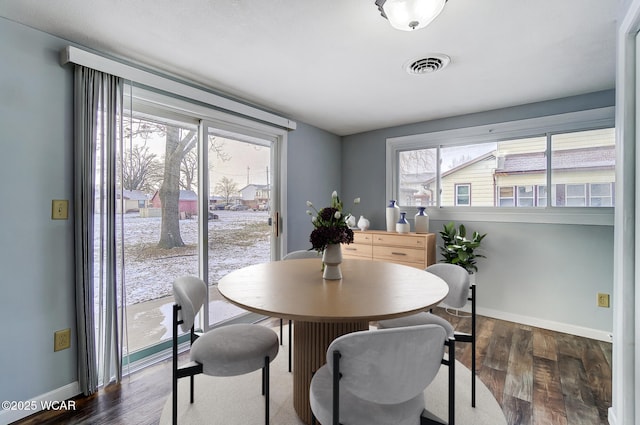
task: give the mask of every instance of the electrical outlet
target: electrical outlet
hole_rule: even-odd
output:
[[[64,220],[68,219],[68,214],[69,200],[52,200],[52,211],[51,215],[52,219],[57,220]]]
[[[54,351],[58,351],[66,349],[70,347],[71,343],[70,339],[71,337],[71,328],[66,328],[68,329],[61,330],[54,332]]]
[[[603,293],[598,293],[597,296],[597,306],[600,307],[609,308],[610,306],[610,298],[609,294]]]

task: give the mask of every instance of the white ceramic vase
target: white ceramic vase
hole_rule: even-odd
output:
[[[429,218],[425,211],[425,207],[418,207],[418,212],[414,218],[414,222],[415,232],[421,234],[425,234],[429,232]]]
[[[396,223],[398,222],[400,214],[400,209],[396,204],[396,200],[390,200],[388,205],[386,209],[386,228],[387,232],[396,232]]]
[[[323,255],[324,270],[323,271],[323,278],[327,280],[338,280],[342,279],[342,275],[340,265],[342,261],[342,253],[340,244],[328,244],[324,250]]]
[[[368,219],[361,215],[358,221],[357,225],[358,227],[361,231],[365,231],[369,229],[370,225],[370,223]]]
[[[406,212],[400,212],[400,217],[397,223],[396,224],[396,232],[401,233],[409,233],[410,231],[410,225],[406,219]]]

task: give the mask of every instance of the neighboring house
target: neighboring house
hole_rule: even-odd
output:
[[[194,191],[190,190],[180,190],[179,199],[179,213],[181,217],[189,217],[193,215],[197,215],[198,209],[198,202],[197,195]],[[156,191],[152,198],[150,202],[153,208],[162,208],[161,199],[160,201],[159,191]]]
[[[496,159],[495,152],[491,152],[486,154],[482,155],[443,173],[441,178],[442,196],[441,205],[448,206],[493,206],[495,197],[494,172],[496,165]]]
[[[547,207],[547,175],[548,159],[546,153],[546,136],[523,140],[498,142],[495,150],[467,161],[441,174],[441,206]],[[613,128],[579,133],[553,135],[552,141],[551,182],[551,201],[553,206],[567,207],[580,206],[612,207],[615,202],[615,146],[613,142]],[[404,175],[402,179],[403,185],[399,190],[406,205],[436,205],[435,198],[429,198],[435,194],[437,178],[433,174],[420,182],[420,177],[428,177],[428,172],[420,175]]]
[[[554,206],[614,206],[615,146],[595,147],[556,151],[553,156],[552,181],[552,201]],[[547,199],[546,186],[546,157],[543,151],[537,153],[506,155],[501,168],[496,169],[497,202],[499,206],[546,206]]]
[[[239,191],[244,204],[251,208],[256,209],[260,204],[264,204],[268,203],[270,196],[270,186],[268,185],[249,184],[243,188]]]
[[[125,213],[132,212],[138,212],[142,209],[147,207],[148,197],[146,193],[142,191],[138,190],[122,190],[122,201],[120,192],[116,192],[116,212],[124,211]]]

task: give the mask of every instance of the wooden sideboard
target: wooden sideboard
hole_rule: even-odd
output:
[[[371,230],[364,231],[354,230],[354,243],[343,245],[343,258],[367,259],[385,261],[401,264],[423,269],[436,262],[435,241],[437,236],[433,233],[426,234],[406,233],[399,233]]]

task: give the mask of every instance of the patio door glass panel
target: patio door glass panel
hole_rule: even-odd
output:
[[[201,189],[198,171],[199,153],[199,120],[156,105],[150,105],[133,86],[128,99],[127,115],[124,121],[124,136],[118,159],[120,174],[116,189],[116,205],[123,229],[117,233],[122,247],[122,278],[125,290],[127,337],[125,343],[130,357],[125,362],[135,362],[167,347],[172,337],[171,326],[173,298],[172,283],[175,278],[185,275],[199,275],[199,230],[198,195]]]
[[[276,258],[277,216],[273,207],[277,198],[277,182],[273,179],[277,174],[277,141],[248,129],[207,122],[203,124],[203,132],[206,136],[206,167],[202,172],[206,173],[208,194],[207,205],[206,246],[206,268],[201,271],[209,285],[209,308],[203,319],[211,327],[232,321],[252,321],[257,318],[246,311],[227,302],[217,291],[217,282],[231,271],[247,266],[270,261]]]

